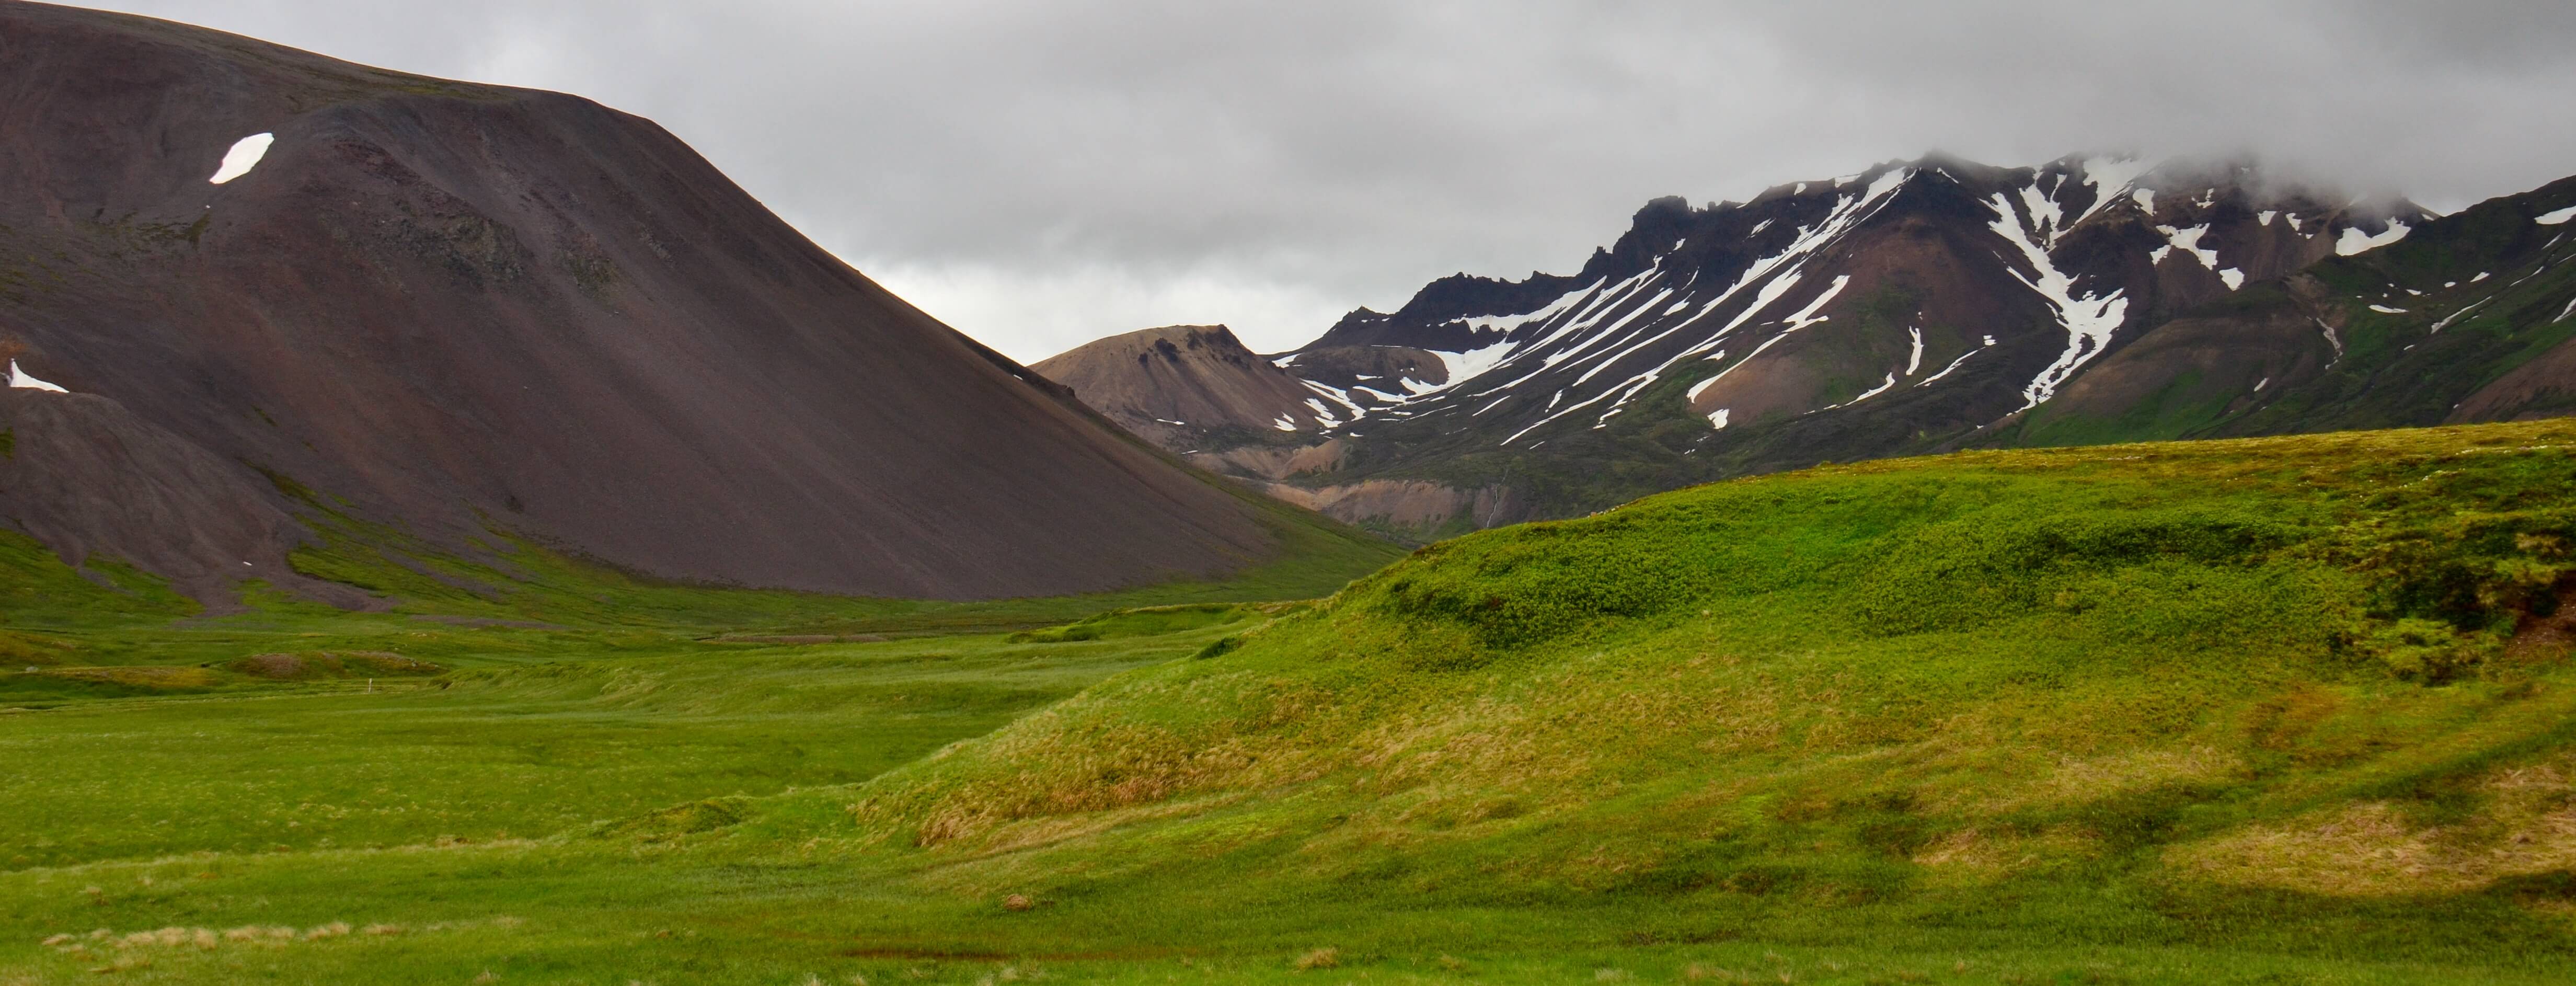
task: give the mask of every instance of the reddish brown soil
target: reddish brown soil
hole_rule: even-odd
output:
[[[1304,431],[1317,430],[1316,414],[1306,401],[1317,396],[1295,377],[1252,352],[1223,325],[1152,328],[1104,338],[1034,364],[1032,368],[1046,378],[1068,386],[1085,403],[1132,430],[1170,446],[1188,447],[1189,437],[1231,427],[1254,432],[1279,431],[1275,423],[1283,417]]]

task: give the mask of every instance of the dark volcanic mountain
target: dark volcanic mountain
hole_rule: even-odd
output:
[[[129,16],[14,2],[0,5],[0,351],[29,382],[0,401],[0,514],[77,562],[93,552],[124,556],[212,599],[232,580],[254,576],[314,588],[287,568],[285,552],[307,536],[288,493],[464,551],[490,527],[658,577],[861,594],[969,598],[1074,592],[1229,572],[1276,555],[1286,513],[1233,492],[1107,426],[1053,385],[929,318],[816,247],[655,124],[569,96],[401,76],[216,32]]]
[[[2313,311],[2280,308],[2165,346],[2249,298],[2361,291],[2319,271],[2364,271],[2392,256],[2456,256],[2454,225],[2401,200],[2374,202],[2270,178],[2245,163],[2143,165],[2129,159],[2075,156],[2035,168],[2004,169],[1939,157],[1771,189],[1748,203],[1649,202],[1626,233],[1576,273],[1503,281],[1461,274],[1433,282],[1392,314],[1359,310],[1279,362],[1326,397],[1327,412],[1293,474],[1242,468],[1241,455],[1200,460],[1260,481],[1293,483],[1292,497],[1341,516],[1421,533],[1596,509],[1652,491],[1730,475],[1955,447],[2075,437],[2054,415],[2065,395],[2087,392],[2082,418],[2124,415],[2171,381],[2156,375],[2183,351],[2256,385],[2254,367],[2281,364],[2279,384],[2298,385],[2333,362]],[[2548,262],[2538,240],[2524,237],[2447,279],[2465,302],[2480,271],[2500,277]],[[2242,428],[2274,431],[2422,419],[2423,415],[2299,412],[2246,421]],[[2540,339],[2481,349],[2481,374],[2550,375]],[[2500,383],[2528,408],[2556,400],[2552,383]],[[2335,379],[2355,407],[2381,407],[2389,391]],[[1343,492],[1406,483],[1414,500],[1348,499]],[[2546,278],[2528,281],[2529,308],[2567,300]],[[2417,367],[2459,367],[2462,350],[2428,347]],[[2107,390],[2087,385],[2116,363],[2134,384]],[[2308,362],[2295,371],[2279,359],[2285,330]],[[1509,508],[1442,511],[1475,499]],[[2406,264],[2447,271],[2470,261]],[[2221,386],[2204,372],[2189,387]]]

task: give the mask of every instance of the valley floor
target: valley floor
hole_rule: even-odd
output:
[[[31,602],[88,591],[18,571],[0,691],[0,983],[995,984],[1013,982],[1566,983],[2561,983],[2576,978],[2576,692],[2563,640],[2513,633],[2479,665],[2434,666],[2475,650],[2371,644],[2367,578],[2407,523],[2559,559],[2576,425],[2545,423],[2372,436],[1971,456],[1846,468],[1682,491],[1588,520],[1486,533],[1428,549],[1322,603],[1196,602],[1065,618],[1149,597],[824,618],[777,609],[624,624],[327,612],[274,600],[244,615],[190,619]],[[2545,586],[2562,565],[2492,567]]]
[[[1044,897],[1025,910],[915,856],[820,844],[796,824],[761,819],[763,806],[866,779],[1123,671],[1188,656],[1242,625],[1214,622],[1146,637],[1013,644],[1005,634],[933,635],[862,644],[671,644],[542,661],[514,655],[429,680],[329,681],[233,694],[102,699],[0,714],[0,802],[14,807],[0,838],[0,983],[646,983],[1361,982],[2062,983],[2195,982],[2561,982],[2576,965],[2557,955],[2459,955],[2440,963],[2166,944],[2174,929],[2139,916],[2137,941],[2054,941],[2048,927],[1944,927],[1907,914],[1880,927],[1810,927],[1778,940],[1739,937],[1726,914],[1700,912],[1661,893],[1555,893],[1522,902],[1465,902],[1356,884],[1268,900],[1235,894],[1226,882],[1268,878],[1209,866],[1209,853],[1177,853],[1164,871],[1108,878],[1099,899]],[[2145,903],[2106,898],[2105,913]]]

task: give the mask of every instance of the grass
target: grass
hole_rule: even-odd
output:
[[[0,803],[28,806],[0,840],[0,981],[511,983],[1313,982],[2264,983],[2566,982],[2576,954],[2576,693],[2563,600],[2576,585],[2576,422],[1979,454],[1825,468],[1673,492],[1585,519],[1489,531],[1428,547],[1312,606],[1249,606],[1185,599],[1076,619],[1079,603],[1025,604],[1007,625],[960,633],[876,614],[752,607],[739,627],[649,614],[617,623],[513,609],[557,629],[275,609],[175,627],[9,630],[75,648],[37,677],[75,666],[195,667],[155,656],[255,653],[396,653],[451,670],[428,678],[219,678],[194,693],[72,697],[0,719]],[[777,644],[742,637],[873,625],[882,641]]]

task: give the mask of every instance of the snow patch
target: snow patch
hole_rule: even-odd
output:
[[[1730,414],[1730,409],[1721,408],[1712,412],[1707,416],[1715,430],[1722,430],[1728,426]]]
[[[1911,342],[1911,350],[1907,367],[1903,374],[1909,378],[1919,371],[1925,351],[1925,345],[1922,330],[1918,327],[1909,327]]]
[[[211,184],[221,185],[246,175],[260,162],[274,141],[272,133],[260,133],[243,138],[232,145],[224,157],[217,171],[208,179]]]
[[[2062,209],[2059,204],[2041,193],[2035,184],[2021,189],[2024,206],[2035,231],[2053,243],[2055,238],[2065,227]]]
[[[1287,415],[1283,415],[1275,420],[1274,427],[1281,431],[1294,432],[1297,428],[1293,421]]]
[[[2203,225],[2185,230],[2167,226],[2156,227],[2174,248],[2187,252],[2199,260],[2203,266],[2215,272],[2219,270],[2218,254],[2214,248],[2206,249],[2200,246],[2200,241],[2211,229],[2210,224]],[[2157,252],[2156,261],[2161,262],[2161,251]]]
[[[1940,371],[1915,385],[1919,387],[1927,386],[1948,375],[1971,357],[1982,351],[1978,349],[1970,349]]]
[[[1350,413],[1349,423],[1356,423],[1367,415],[1369,409],[1351,400],[1347,392],[1313,380],[1300,380],[1310,391],[1328,398],[1348,409]],[[1306,402],[1316,413],[1322,426],[1328,429],[1345,424],[1318,399],[1309,397]]]
[[[2357,227],[2347,227],[2342,233],[2336,245],[2338,255],[2350,256],[2400,241],[2406,237],[2411,230],[2405,223],[2391,220],[2385,231],[2376,235],[2367,234]]]
[[[2334,328],[2320,319],[2314,319],[2317,325],[2332,348],[2334,356],[2329,365],[2339,361],[2344,351],[2344,347]]]
[[[9,364],[9,384],[10,388],[41,390],[62,393],[68,393],[66,388],[40,379],[28,374],[18,366],[16,360],[12,359]]]
[[[1864,392],[1843,403],[1829,406],[1822,410],[1832,410],[1837,408],[1853,406],[1893,388],[1897,383],[1897,375],[1890,371],[1881,385]]]
[[[2217,272],[2224,283],[2231,291],[2241,288],[2245,281],[2245,276],[2241,269],[2229,268]]]
[[[2276,210],[2267,210],[2258,213],[2258,224],[2267,227],[2271,225],[2276,217],[2282,214]]]
[[[2253,387],[2253,391],[2258,393],[2264,389],[2269,383],[2269,377],[2265,376]]]
[[[2572,206],[2535,217],[2535,223],[2543,225],[2559,225],[2567,223],[2572,219],[2576,219],[2576,206]]]
[[[2094,158],[2082,162],[2084,179],[2096,189],[2095,202],[2069,226],[2076,225],[2118,200],[2121,192],[2127,190],[2153,166],[2148,162],[2133,158]],[[2148,197],[2140,202],[2152,211],[2152,193],[2146,193]]]
[[[2152,214],[2155,208],[2154,202],[2155,194],[2152,190],[2139,189],[2132,192],[2132,198],[2145,213]]]
[[[2384,314],[2408,314],[2410,309],[2391,307],[2377,304],[2373,304],[2368,306],[2370,310]]]
[[[1850,275],[1839,275],[1831,285],[1805,307],[1785,320],[1788,326],[1782,333],[1794,332],[1806,327],[1828,321],[1830,317],[1815,314],[1824,306],[1833,300],[1849,282]]]
[[[1472,379],[1501,362],[1513,346],[1507,339],[1481,348],[1462,352],[1430,351],[1442,361],[1447,371],[1447,382],[1440,384],[1424,384],[1408,379],[1400,381],[1410,395],[1415,396],[1439,392]]]
[[[2491,297],[2471,304],[2455,312],[2434,325],[2429,333],[2437,333],[2464,317],[2472,311],[2495,299]]]

